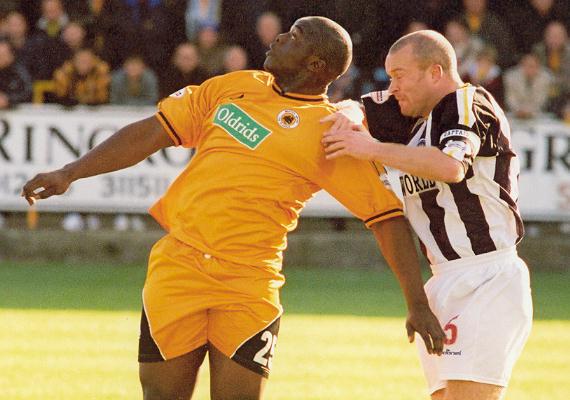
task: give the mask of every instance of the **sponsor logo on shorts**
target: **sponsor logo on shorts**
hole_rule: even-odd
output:
[[[458,329],[457,324],[453,322],[458,318],[459,318],[459,315],[456,315],[448,321],[448,322],[444,327],[444,332],[446,333],[446,337],[444,343],[447,345],[451,345],[455,343],[457,339],[458,335]]]
[[[271,134],[270,130],[266,128],[254,119],[239,107],[234,104],[221,104],[216,111],[213,123],[220,127],[233,137],[240,143],[253,150],[255,150],[264,139]]]
[[[277,117],[277,121],[280,126],[284,128],[291,129],[295,128],[299,125],[300,119],[299,115],[295,111],[291,110],[284,110],[279,113]]]
[[[456,351],[452,351],[448,349],[445,349],[442,353],[442,355],[457,356],[461,356],[462,350]]]

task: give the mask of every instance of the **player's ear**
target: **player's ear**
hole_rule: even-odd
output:
[[[326,62],[322,59],[316,56],[312,55],[313,56],[309,56],[307,67],[311,72],[316,73],[324,72],[326,68]]]
[[[439,64],[433,64],[431,67],[431,73],[432,79],[436,82],[437,82],[442,78],[444,74],[443,67]]]

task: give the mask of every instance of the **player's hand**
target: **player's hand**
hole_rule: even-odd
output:
[[[323,134],[328,135],[340,132],[341,131],[347,131],[352,129],[355,123],[345,112],[341,111],[337,111],[336,113],[328,115],[328,116],[321,119],[320,122],[323,123],[333,122],[332,126]]]
[[[45,199],[54,195],[59,195],[64,193],[69,187],[72,182],[72,180],[67,172],[63,169],[59,169],[48,173],[42,173],[38,174],[24,185],[21,195],[23,197],[27,200],[30,205],[33,205],[37,199]]]
[[[446,336],[438,320],[427,305],[422,305],[409,310],[406,322],[406,327],[408,338],[410,343],[414,342],[415,334],[416,331],[422,338],[425,344],[428,354],[434,354],[441,355],[443,351],[444,340]]]
[[[356,158],[364,160],[374,160],[376,153],[375,149],[380,143],[371,136],[368,130],[362,125],[357,125],[351,124],[348,130],[344,126],[338,129],[333,125],[329,131],[325,132],[322,141],[325,151],[326,159],[333,159],[347,155]]]

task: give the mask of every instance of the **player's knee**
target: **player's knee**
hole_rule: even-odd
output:
[[[503,397],[505,392],[504,387],[494,385],[468,381],[448,381],[448,385],[445,390],[445,395],[443,396],[443,400],[501,400]]]
[[[213,400],[258,400],[262,399],[262,395],[260,394],[250,394],[238,393],[232,392],[234,393],[225,393],[221,394],[214,391],[211,398]]]
[[[182,399],[187,400],[190,398],[190,393],[187,393],[183,390],[177,390],[176,388],[166,387],[160,384],[147,382],[147,383],[142,382],[143,398],[145,400],[178,400]]]
[[[140,377],[144,400],[178,400],[182,399],[186,400],[190,398],[191,391],[187,386],[182,387],[166,379],[159,379],[155,376],[150,376],[147,374],[141,374]]]

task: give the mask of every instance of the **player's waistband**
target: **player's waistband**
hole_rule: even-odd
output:
[[[459,269],[478,266],[482,266],[492,264],[498,261],[504,261],[507,259],[518,257],[516,246],[511,247],[469,257],[432,265],[430,266],[434,275],[448,272]]]

